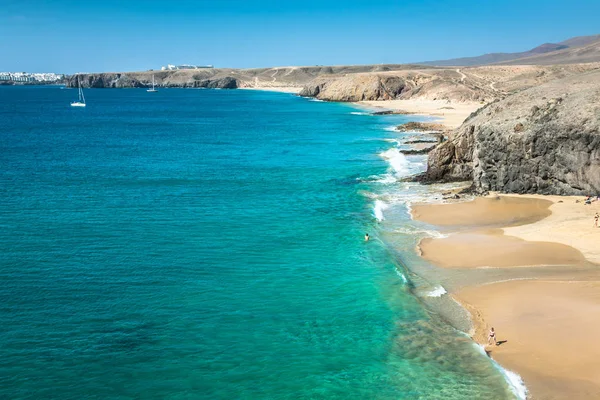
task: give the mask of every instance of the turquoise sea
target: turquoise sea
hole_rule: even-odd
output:
[[[0,87],[0,399],[509,399],[515,397],[500,368],[479,351],[465,335],[455,329],[418,294],[429,291],[417,276],[407,271],[419,232],[409,217],[402,196],[418,195],[424,189],[398,182],[400,177],[425,168],[423,156],[405,157],[397,152],[399,134],[386,129],[407,120],[401,116],[370,116],[349,105],[313,101],[287,94],[247,91],[164,89],[154,94],[139,89],[86,90],[87,109],[69,107],[77,92],[56,87]],[[429,297],[444,296],[434,287]],[[373,240],[362,240],[367,231]]]

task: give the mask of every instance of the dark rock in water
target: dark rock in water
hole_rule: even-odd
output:
[[[439,132],[445,131],[446,129],[443,125],[435,123],[413,122],[409,122],[400,125],[396,127],[396,130],[403,132],[428,132],[432,131]]]
[[[400,149],[399,151],[403,154],[405,155],[409,155],[426,154],[433,150],[433,148],[436,146],[429,146],[431,147],[427,147],[418,149],[410,149],[404,150]]]
[[[384,110],[386,111],[373,112],[372,115],[408,115],[415,114],[415,113],[407,111],[401,110]]]
[[[451,135],[451,139],[437,146],[429,155],[427,172],[419,178],[426,181],[446,181],[473,180],[476,192],[497,191],[505,192],[571,195],[599,194],[600,188],[600,71],[555,81],[512,95],[501,101],[490,104],[472,115]]]
[[[428,139],[415,139],[411,140],[407,140],[402,143],[407,144],[419,144],[434,143],[438,143],[439,141],[440,140],[432,139],[434,140]]]
[[[396,113],[392,110],[387,110],[383,111],[373,112],[372,115],[390,115]]]

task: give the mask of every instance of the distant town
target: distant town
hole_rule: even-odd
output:
[[[5,84],[11,85],[12,84],[42,84],[63,83],[66,76],[65,74],[49,73],[39,73],[17,72],[0,72],[0,85]],[[184,70],[197,69],[208,69],[215,67],[212,65],[193,65],[187,64],[177,65],[170,64],[160,67],[162,71]]]
[[[30,83],[53,83],[58,82],[63,80],[65,76],[64,74],[48,73],[38,73],[16,72],[0,72],[0,82]]]
[[[213,65],[187,65],[189,64],[176,65],[168,64],[167,66],[163,66],[162,65],[161,70],[165,71],[166,70],[176,70],[195,69],[207,69],[214,68]]]

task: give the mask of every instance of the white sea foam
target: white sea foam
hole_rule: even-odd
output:
[[[428,297],[440,297],[447,293],[447,291],[440,285],[441,286],[437,286],[432,290],[425,295]]]
[[[442,233],[434,230],[421,229],[415,228],[399,228],[394,230],[395,233],[407,234],[413,236],[418,235],[422,235],[439,239],[448,237],[448,235]]]
[[[520,376],[514,372],[501,368],[502,371],[508,384],[510,389],[516,397],[520,400],[526,400],[528,391],[521,376]]]
[[[386,160],[390,165],[396,175],[402,176],[406,176],[410,173],[409,168],[409,163],[404,155],[396,148],[391,148],[379,154],[379,156]]]
[[[351,115],[362,115],[362,116],[366,115],[370,115],[369,113],[363,112],[350,112]]]
[[[522,400],[526,400],[528,391],[526,387],[522,378],[516,373],[512,371],[505,369],[496,362],[495,360],[491,359],[494,366],[501,372],[505,379],[511,391],[517,399]],[[487,356],[484,346],[475,342],[474,345],[478,350],[482,354]]]
[[[371,177],[373,182],[384,184],[392,184],[397,182],[397,178],[395,177],[391,174],[385,174],[383,175],[377,176],[373,176]]]
[[[402,279],[403,283],[408,283],[408,281],[405,275],[396,268],[395,267],[395,271],[398,276]]]
[[[377,194],[367,191],[363,191],[365,190],[359,192],[359,193],[367,198],[372,199],[377,199],[379,196]]]
[[[381,222],[385,219],[383,213],[383,211],[389,207],[389,205],[381,200],[377,199],[374,203],[373,213],[375,218],[379,221]]]
[[[318,102],[322,102],[324,101],[316,98],[310,98],[310,101]]]
[[[386,127],[383,129],[387,131],[398,132],[395,125],[393,126]]]

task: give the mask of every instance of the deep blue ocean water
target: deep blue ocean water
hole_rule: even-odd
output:
[[[401,264],[380,238],[373,197],[389,183],[385,178],[394,169],[422,167],[422,158],[398,167],[396,158],[380,156],[393,147],[396,134],[384,128],[405,121],[401,116],[367,116],[349,105],[317,102],[286,94],[245,91],[168,89],[151,95],[143,90],[86,90],[87,109],[69,107],[77,92],[56,87],[0,87],[0,399],[504,399],[512,396],[500,372],[464,335],[450,327],[414,296]],[[374,239],[362,240],[367,231]]]

